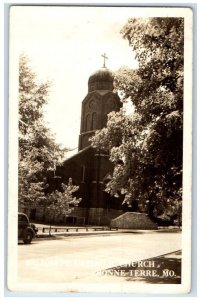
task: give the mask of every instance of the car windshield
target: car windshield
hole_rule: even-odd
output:
[[[24,215],[18,215],[18,221],[28,222],[28,220],[26,216]]]

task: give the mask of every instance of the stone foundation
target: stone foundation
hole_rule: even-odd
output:
[[[127,212],[123,214],[112,220],[111,221],[111,226],[117,227],[123,229],[157,229],[157,225],[149,218],[147,214],[143,213],[131,212]]]

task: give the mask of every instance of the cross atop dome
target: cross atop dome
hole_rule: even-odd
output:
[[[105,55],[107,54],[105,53],[100,56],[102,56],[104,60],[103,62],[103,66],[105,69],[106,65],[105,67],[106,58],[107,59],[109,58]]]

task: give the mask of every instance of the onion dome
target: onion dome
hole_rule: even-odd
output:
[[[111,71],[109,70],[105,67],[103,67],[98,70],[89,77],[88,84],[88,88],[89,92],[91,92],[97,90],[108,90],[112,91],[113,89],[113,83],[114,77]]]

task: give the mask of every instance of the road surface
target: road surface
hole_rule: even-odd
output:
[[[53,287],[56,283],[62,284],[80,282],[78,283],[87,282],[88,277],[90,281],[97,276],[96,274],[101,270],[128,263],[142,260],[154,257],[181,249],[181,232],[158,232],[150,231],[144,232],[140,231],[135,233],[114,233],[95,236],[64,237],[54,240],[34,240],[31,245],[18,244],[18,278],[20,285],[25,287],[30,284],[38,285],[45,285],[51,283]],[[111,278],[111,281],[117,279]]]

